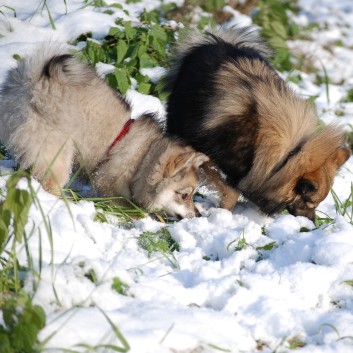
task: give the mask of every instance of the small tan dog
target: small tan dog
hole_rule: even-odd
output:
[[[126,196],[149,210],[162,209],[176,217],[193,217],[198,213],[192,199],[198,180],[198,168],[209,159],[203,154],[195,151],[174,138],[165,137],[158,123],[147,113],[132,124],[130,106],[127,101],[106,85],[91,67],[78,61],[69,53],[67,48],[50,45],[37,51],[34,55],[22,59],[15,68],[10,71],[1,89],[0,114],[0,139],[24,169],[31,168],[34,177],[39,180],[47,191],[59,195],[61,189],[68,181],[74,165],[81,165],[91,178],[93,185],[101,196]]]

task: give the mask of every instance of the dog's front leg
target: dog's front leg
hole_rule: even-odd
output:
[[[225,179],[215,165],[211,161],[204,163],[201,167],[203,173],[207,183],[216,188],[221,194],[220,207],[228,210],[233,211],[235,207],[240,194],[240,192],[234,188],[228,185]]]

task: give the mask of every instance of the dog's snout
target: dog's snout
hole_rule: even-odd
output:
[[[289,213],[295,216],[302,216],[306,217],[314,223],[315,223],[316,214],[315,213],[315,208],[301,208],[294,206],[296,205],[290,205],[292,206],[288,206],[287,209]]]

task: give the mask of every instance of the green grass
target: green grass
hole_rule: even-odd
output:
[[[37,352],[39,342],[37,337],[40,330],[44,327],[46,318],[43,308],[38,305],[33,305],[32,301],[29,295],[23,291],[24,278],[31,272],[34,278],[38,278],[34,268],[31,255],[28,246],[28,237],[31,236],[25,232],[25,225],[27,224],[29,208],[33,204],[34,200],[33,194],[29,191],[17,188],[18,181],[24,177],[30,185],[31,179],[28,173],[23,171],[18,171],[11,174],[8,179],[6,185],[6,198],[2,189],[0,189],[0,194],[2,198],[0,205],[0,308],[3,314],[4,323],[0,325],[0,351],[3,353],[11,353],[24,352],[33,353]],[[17,249],[18,245],[24,245],[27,257],[27,266],[20,265],[17,258]]]
[[[148,252],[148,257],[150,257],[155,253],[160,254],[169,261],[169,262],[174,269],[179,269],[179,265],[173,253],[175,251],[179,251],[179,245],[175,242],[170,233],[167,227],[163,227],[156,232],[146,232],[141,234],[138,241],[140,247]]]

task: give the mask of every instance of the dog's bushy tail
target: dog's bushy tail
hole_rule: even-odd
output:
[[[256,27],[252,26],[247,26],[245,27],[232,27],[227,29],[223,27],[204,32],[198,29],[188,29],[182,32],[179,41],[172,50],[171,69],[163,81],[164,89],[168,92],[172,90],[181,66],[186,56],[191,53],[193,49],[202,46],[220,43],[221,42],[229,43],[235,47],[252,51],[266,59],[270,58],[273,54],[272,51],[264,40],[260,36]]]
[[[186,55],[192,48],[204,45],[216,43],[222,41],[229,43],[238,48],[251,49],[255,50],[265,58],[271,57],[272,53],[268,46],[260,36],[256,27],[252,26],[248,26],[244,27],[232,27],[227,29],[223,27],[219,28],[215,28],[209,31],[203,32],[197,29],[187,30],[183,33],[179,42],[176,47],[176,54],[179,58],[179,59]]]
[[[35,83],[42,79],[51,79],[63,84],[79,85],[89,83],[95,75],[95,71],[85,63],[79,62],[67,46],[61,43],[52,43],[45,46],[43,45],[35,51],[36,55],[29,55],[20,60],[17,69],[11,73],[17,76],[15,82],[23,81],[23,83]]]

